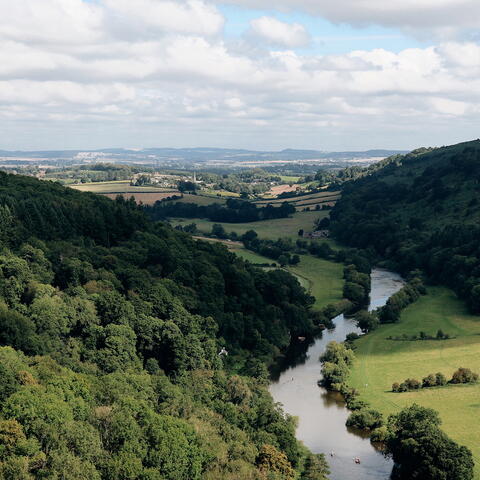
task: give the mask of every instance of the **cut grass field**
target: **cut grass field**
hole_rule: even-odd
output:
[[[99,182],[69,185],[71,186],[69,187],[80,191],[97,193],[101,194],[112,193],[152,193],[167,192],[174,193],[178,190],[171,188],[164,188],[148,186],[149,187],[141,186],[131,186],[129,180],[124,181]]]
[[[234,232],[240,235],[244,234],[247,230],[255,230],[260,238],[265,239],[270,239],[287,238],[298,239],[298,230],[311,231],[314,229],[314,224],[315,220],[325,218],[329,213],[325,211],[311,211],[307,212],[298,212],[288,218],[276,219],[272,220],[244,223],[221,223],[227,232]],[[220,222],[214,222],[202,219],[171,219],[170,222],[173,226],[195,223],[199,231],[203,233],[210,233],[213,225]]]
[[[475,479],[480,480],[480,444],[478,437],[480,430],[480,384],[439,387],[404,393],[394,393],[390,392],[392,383],[401,382],[407,378],[415,378],[419,380],[431,373],[442,372],[448,379],[458,367],[467,367],[480,374],[480,317],[469,315],[463,302],[457,299],[453,292],[443,287],[430,287],[427,295],[405,309],[398,324],[386,325],[356,341],[356,360],[350,376],[350,385],[360,391],[361,399],[368,401],[372,407],[387,415],[398,411],[402,408],[413,403],[432,408],[438,411],[442,420],[442,429],[455,441],[470,448],[474,456],[476,466]],[[439,328],[454,338],[448,340],[404,341],[387,340],[387,336],[397,336],[417,334],[422,331],[434,336]]]
[[[289,198],[279,198],[270,200],[266,199],[259,200],[253,203],[259,205],[274,204],[280,204],[284,202],[295,204],[303,204],[316,201],[318,203],[326,201],[333,201],[337,200],[340,196],[340,192],[336,192],[324,191],[326,192],[321,192]]]
[[[314,306],[315,309],[320,309],[330,303],[334,304],[340,302],[343,297],[343,264],[336,263],[310,256],[301,256],[301,263],[294,267],[289,267],[289,271],[308,282],[310,292],[316,299]]]

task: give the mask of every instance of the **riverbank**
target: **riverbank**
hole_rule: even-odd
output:
[[[455,441],[470,448],[473,454],[476,466],[475,479],[480,479],[480,445],[478,441],[478,431],[480,431],[480,384],[452,386],[440,389],[434,388],[402,393],[391,393],[391,383],[414,377],[420,380],[431,373],[442,372],[448,377],[459,367],[466,367],[480,373],[480,319],[468,313],[464,302],[458,300],[452,291],[442,287],[430,287],[426,296],[422,297],[403,311],[399,324],[384,325],[355,342],[355,349],[356,360],[352,368],[348,383],[360,391],[360,399],[368,402],[372,407],[387,416],[413,403],[438,410],[443,423],[441,428]],[[434,336],[439,329],[455,338],[439,342],[435,340],[415,341],[391,341],[387,337],[417,334],[421,331]]]
[[[359,432],[347,429],[344,424],[350,413],[340,395],[329,392],[318,386],[321,365],[318,359],[330,341],[342,342],[348,333],[354,332],[359,333],[354,320],[340,315],[334,319],[335,329],[324,331],[321,338],[317,338],[303,355],[292,358],[292,364],[286,365],[276,381],[271,383],[270,392],[276,401],[282,403],[285,411],[298,418],[297,436],[313,453],[325,453],[331,469],[330,480],[343,480],[351,478],[358,480],[387,480],[393,464],[372,446],[368,437]],[[371,302],[373,306],[383,305],[389,297],[402,286],[400,276],[384,270],[373,270],[372,275]],[[361,458],[361,464],[354,464],[353,457]],[[334,457],[328,454],[333,451]]]

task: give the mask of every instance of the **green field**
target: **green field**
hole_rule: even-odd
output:
[[[277,239],[281,237],[285,237],[297,239],[299,230],[312,231],[314,228],[314,221],[328,216],[328,212],[324,211],[311,211],[309,212],[296,212],[292,217],[272,220],[246,223],[224,223],[222,224],[227,232],[235,232],[240,235],[249,230],[255,230],[260,238],[265,239]],[[196,223],[198,230],[204,233],[210,233],[212,227],[216,222],[200,219],[170,219],[171,224],[175,226]]]
[[[318,203],[330,201],[337,201],[340,197],[340,192],[336,191],[337,192],[324,191],[326,192],[319,192],[311,194],[304,195],[287,198],[280,198],[269,200],[259,200],[253,203],[258,205],[275,204],[280,204],[284,202],[288,202],[293,204],[297,204],[314,203],[315,200]]]
[[[457,299],[452,291],[442,287],[431,287],[427,295],[408,307],[402,314],[400,323],[382,326],[377,330],[363,337],[356,342],[356,359],[349,383],[360,391],[362,399],[367,401],[376,409],[387,415],[415,402],[421,405],[437,410],[440,414],[444,431],[459,444],[466,445],[472,450],[476,465],[476,480],[480,479],[480,443],[478,439],[480,428],[480,384],[441,387],[403,393],[390,393],[391,385],[411,377],[419,380],[431,373],[441,372],[449,378],[458,367],[469,368],[480,374],[480,317],[469,315],[463,302]],[[422,341],[398,341],[386,340],[388,336],[400,336],[405,333],[409,335],[423,331],[430,335],[435,335],[438,329],[457,338],[441,341],[432,340]]]
[[[289,271],[307,282],[309,288],[307,288],[316,299],[314,306],[315,309],[319,309],[330,303],[338,303],[343,297],[343,264],[336,263],[310,256],[301,256],[301,260],[300,264],[294,267],[289,267]],[[301,282],[302,286],[306,286],[305,282]]]
[[[124,181],[98,182],[80,184],[70,185],[70,187],[80,191],[85,191],[102,194],[109,193],[150,193],[167,192],[178,193],[174,188],[164,188],[148,186],[147,187],[141,186],[131,186],[129,179]]]

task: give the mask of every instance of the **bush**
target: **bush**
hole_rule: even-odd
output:
[[[460,368],[456,371],[455,371],[449,383],[456,384],[474,383],[478,381],[479,375],[475,373],[473,373],[470,369],[466,368]]]
[[[371,442],[377,443],[381,443],[385,442],[386,439],[388,434],[388,431],[386,426],[382,426],[372,431],[370,438]]]
[[[373,409],[364,409],[352,412],[346,422],[347,427],[352,427],[364,430],[373,430],[382,426],[383,424],[383,418],[381,413]]]
[[[443,386],[447,384],[447,381],[446,376],[439,372],[435,374],[436,380],[436,385],[439,386]]]
[[[422,387],[425,388],[433,387],[437,385],[435,375],[431,374],[427,375],[429,376],[423,378],[422,383]]]

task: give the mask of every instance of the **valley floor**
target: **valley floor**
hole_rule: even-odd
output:
[[[281,237],[286,237],[294,239],[298,239],[298,232],[301,228],[306,232],[311,232],[314,228],[314,224],[315,220],[324,218],[328,216],[329,211],[310,211],[306,212],[298,212],[287,218],[276,219],[265,221],[261,221],[245,223],[222,223],[225,229],[228,233],[235,232],[240,236],[249,230],[255,230],[261,239],[271,239],[275,240]],[[180,225],[196,224],[199,231],[203,233],[210,233],[213,225],[221,222],[214,222],[202,219],[171,219],[170,222],[173,226]]]
[[[368,401],[372,407],[387,415],[398,411],[405,406],[415,403],[437,410],[440,414],[444,431],[459,444],[468,446],[472,451],[476,465],[475,480],[480,479],[480,445],[477,434],[480,430],[480,384],[439,387],[404,393],[394,393],[390,392],[392,383],[401,382],[408,378],[415,378],[419,380],[431,373],[442,372],[448,379],[457,368],[464,366],[480,374],[480,317],[469,315],[463,302],[457,299],[452,291],[442,287],[430,287],[426,295],[410,306],[402,313],[401,320],[398,324],[382,326],[377,330],[363,337],[356,342],[356,361],[348,384],[360,391],[362,399]],[[386,337],[418,334],[422,331],[434,336],[439,328],[454,338],[447,340],[406,341],[390,340]]]

